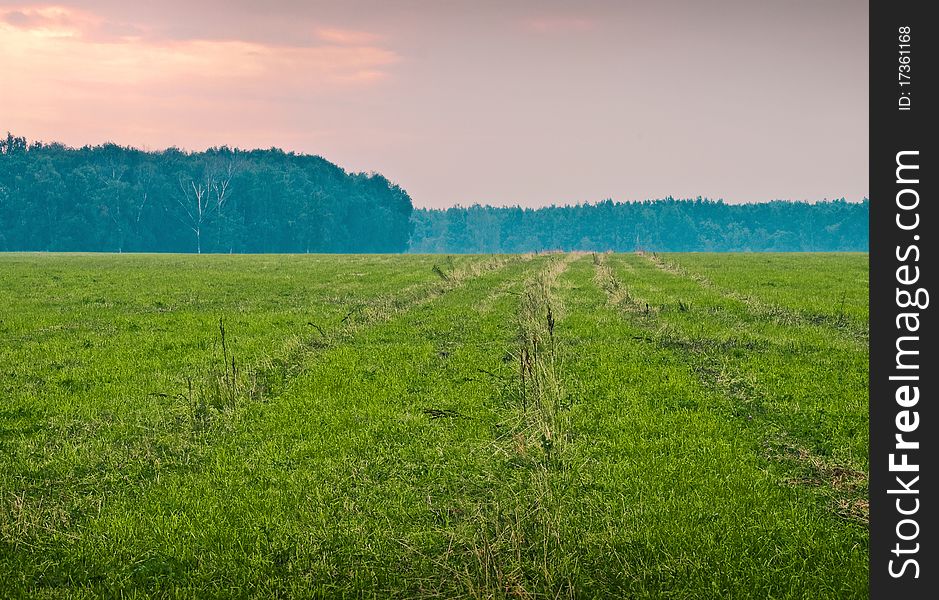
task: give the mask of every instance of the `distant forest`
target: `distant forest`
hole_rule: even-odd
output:
[[[408,193],[379,174],[348,173],[322,157],[287,153],[277,149],[244,151],[225,147],[194,153],[171,149],[153,153],[111,144],[73,149],[57,143],[43,144],[8,134],[0,143],[0,251],[49,251],[281,253],[329,252],[506,253],[549,250],[768,251],[867,251],[869,202],[849,203],[842,200],[814,203],[780,201],[737,205],[703,199],[685,200],[668,199],[633,203],[606,202],[532,209],[479,206],[414,210]]]
[[[58,144],[31,143],[8,134],[0,143],[0,250],[141,252],[286,253],[325,252],[402,252],[408,249],[412,203],[407,193],[378,174],[350,174],[321,157],[288,153],[276,149],[243,151],[224,147],[193,154],[174,149],[157,152],[146,152],[111,144],[74,149]]]
[[[566,250],[629,251],[640,249],[665,251],[867,251],[869,202],[851,203],[841,200],[814,203],[781,201],[732,205],[706,199],[682,200],[668,199],[626,203],[609,201],[571,206],[554,206],[536,209],[514,207],[498,208],[487,206],[457,207],[444,210],[417,209],[413,215],[414,228],[409,251],[420,253],[472,252],[476,253],[503,252],[508,253],[554,249]]]

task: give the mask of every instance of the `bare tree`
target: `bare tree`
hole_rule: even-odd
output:
[[[196,245],[197,253],[201,253],[201,239],[204,226],[213,216],[220,212],[229,197],[231,182],[237,170],[236,158],[232,156],[225,160],[207,160],[204,166],[202,176],[198,179],[182,175],[178,179],[178,184],[181,194],[175,197],[177,204],[183,209],[183,217],[179,220],[192,230],[196,237]]]

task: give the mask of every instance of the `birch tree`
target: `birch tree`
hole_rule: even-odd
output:
[[[182,211],[180,221],[194,233],[196,240],[196,252],[201,254],[202,246],[202,234],[207,224],[220,213],[231,194],[231,182],[237,170],[236,156],[230,156],[224,159],[214,157],[206,159],[200,176],[195,178],[181,173],[177,180],[179,192],[175,197],[175,201]]]

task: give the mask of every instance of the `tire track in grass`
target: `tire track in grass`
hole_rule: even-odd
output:
[[[483,501],[473,501],[471,508],[474,525],[462,539],[451,536],[450,545],[456,543],[472,567],[462,579],[471,597],[569,597],[575,595],[575,583],[571,578],[577,558],[564,553],[559,519],[570,499],[565,493],[570,487],[572,473],[567,454],[570,437],[568,396],[562,370],[564,358],[563,342],[558,339],[556,327],[564,317],[564,306],[555,292],[558,279],[581,255],[572,253],[554,259],[546,268],[524,283],[513,319],[516,333],[515,348],[509,352],[515,373],[506,379],[507,400],[500,409],[495,437],[480,449],[490,462],[488,478],[501,482]]]
[[[513,264],[532,260],[533,255],[501,255],[483,258],[458,267],[434,265],[434,271],[440,279],[430,284],[415,284],[401,291],[354,304],[340,322],[328,329],[310,322],[319,335],[314,337],[296,338],[288,341],[280,352],[262,362],[257,369],[258,373],[265,381],[264,388],[268,395],[272,395],[300,373],[309,360],[318,352],[342,344],[352,342],[357,334],[365,328],[386,322],[458,289],[470,282],[489,273],[497,272]]]
[[[440,487],[428,486],[427,506],[434,518],[434,533],[442,538],[435,553],[424,550],[413,535],[395,541],[404,551],[405,556],[431,567],[437,574],[429,577],[417,568],[408,578],[406,596],[454,596],[487,597],[509,595],[527,596],[525,575],[519,561],[506,560],[506,555],[520,557],[523,552],[520,528],[532,519],[532,506],[522,506],[523,500],[507,481],[506,463],[513,475],[521,465],[512,461],[506,448],[526,448],[525,439],[553,440],[554,422],[547,417],[548,409],[544,382],[548,371],[539,360],[531,360],[528,393],[533,399],[532,412],[520,416],[516,413],[519,401],[509,368],[524,352],[513,352],[508,338],[494,345],[488,335],[478,346],[490,346],[501,359],[495,367],[474,369],[480,375],[455,379],[457,384],[470,382],[485,389],[490,397],[498,400],[480,413],[458,404],[435,410],[421,410],[432,422],[467,423],[466,419],[484,421],[485,429],[476,440],[449,440],[461,445],[465,456],[457,461],[461,467],[454,480]],[[517,315],[519,337],[535,344],[539,336],[527,337],[532,331],[526,319],[538,320],[534,314],[543,299],[539,294],[547,291],[572,258],[566,257],[555,261],[532,278],[510,278],[489,289],[480,300],[472,302],[476,313],[498,331],[506,308],[517,296],[531,311]],[[447,345],[446,360],[451,362],[468,341]],[[408,390],[426,393],[426,389],[413,390],[413,384]],[[414,588],[414,581],[421,581],[421,587]],[[507,506],[506,495],[512,500]]]
[[[861,598],[866,592],[866,530],[861,524],[843,521],[813,489],[779,484],[779,470],[767,463],[752,432],[722,410],[729,402],[700,379],[681,348],[659,346],[653,339],[661,317],[681,312],[673,306],[646,313],[640,286],[630,285],[626,291],[633,299],[625,309],[612,303],[598,281],[598,266],[583,262],[574,265],[562,282],[562,295],[571,312],[560,331],[569,341],[572,438],[568,460],[576,467],[574,506],[565,520],[568,553],[578,556],[578,589],[582,597],[676,598],[768,597]],[[615,285],[620,299],[625,302],[624,284]]]
[[[190,380],[178,398],[187,402],[189,414],[186,418],[171,410],[165,414],[162,430],[141,430],[140,449],[127,442],[121,452],[129,459],[147,461],[146,478],[131,480],[125,475],[109,476],[99,470],[83,476],[83,487],[93,484],[94,493],[81,509],[73,505],[66,510],[58,506],[51,494],[50,482],[37,481],[35,491],[23,490],[0,503],[0,548],[16,561],[9,566],[19,572],[21,585],[31,578],[24,573],[37,565],[33,559],[49,565],[49,558],[67,552],[66,547],[80,541],[89,520],[93,521],[124,488],[131,497],[153,482],[178,472],[200,472],[215,446],[237,429],[245,411],[254,405],[270,403],[325,352],[351,344],[368,330],[459,290],[477,280],[531,260],[531,255],[479,258],[465,264],[443,269],[437,281],[413,285],[398,292],[389,293],[357,306],[354,314],[332,326],[318,325],[316,335],[289,339],[278,353],[244,369],[236,360],[237,350],[226,346],[215,366],[198,381]],[[168,434],[185,433],[174,442],[185,446],[174,449]],[[94,428],[84,432],[68,431],[69,440],[77,434],[95,435]],[[201,400],[204,412],[198,416],[192,413]],[[179,461],[166,460],[177,455],[184,457]],[[173,397],[163,394],[172,403]]]
[[[445,357],[434,343],[434,353],[448,366],[460,361],[461,355],[472,342],[475,352],[489,353],[485,365],[469,367],[481,375],[433,382],[447,390],[470,384],[492,400],[484,410],[451,400],[420,409],[427,423],[436,425],[433,438],[459,447],[463,456],[432,460],[438,470],[450,472],[442,478],[428,475],[420,460],[404,460],[391,472],[376,466],[367,458],[375,453],[363,445],[348,454],[363,476],[389,491],[394,481],[417,469],[423,500],[397,508],[419,523],[432,514],[429,531],[417,531],[392,520],[386,524],[401,533],[394,541],[373,532],[367,537],[377,543],[391,543],[385,550],[399,557],[399,564],[408,566],[406,581],[397,583],[405,596],[526,596],[561,585],[553,580],[552,566],[561,559],[558,545],[551,542],[558,531],[553,518],[558,506],[556,472],[563,460],[564,435],[560,415],[563,395],[558,374],[553,320],[564,313],[550,293],[555,281],[575,256],[557,257],[532,277],[512,278],[490,288],[479,298],[452,299],[460,308],[487,306],[475,323],[456,313],[444,319],[458,319],[458,337],[447,341]],[[435,305],[425,314],[403,319],[418,332],[425,331],[447,311],[443,305]],[[409,397],[438,397],[420,376],[409,381]],[[400,348],[423,335],[412,335],[403,340],[382,336],[383,342]],[[506,330],[506,308],[518,305],[510,314],[514,328]],[[475,429],[470,439],[448,433]],[[388,382],[375,381],[369,387],[383,390]],[[382,570],[382,562],[377,560],[370,568]],[[383,507],[387,519],[397,512]],[[404,444],[395,451],[410,454]],[[503,341],[492,345],[493,333]],[[404,494],[416,492],[410,484]]]
[[[495,293],[505,279],[521,280],[546,259],[530,261],[513,260],[460,286],[359,330],[353,340],[323,349],[304,371],[287,383],[276,402],[248,404],[206,451],[196,470],[173,472],[109,503],[98,517],[87,520],[79,552],[67,564],[67,571],[93,589],[156,590],[166,569],[173,573],[170,588],[203,595],[225,595],[239,589],[257,595],[306,596],[338,594],[340,589],[371,593],[382,590],[407,590],[406,596],[425,595],[420,591],[452,585],[452,574],[442,573],[435,562],[446,556],[448,521],[470,525],[447,498],[482,495],[500,482],[488,478],[487,455],[480,451],[491,437],[503,399],[501,382],[483,373],[510,369],[502,358],[512,336],[503,329],[504,315],[516,296],[503,293],[484,315],[472,310]],[[424,555],[408,547],[435,549]]]
[[[868,346],[869,332],[867,327],[857,325],[842,314],[836,315],[825,313],[808,313],[791,309],[778,304],[766,301],[752,294],[744,294],[719,286],[702,274],[690,271],[678,264],[662,258],[653,253],[636,253],[650,261],[656,268],[666,273],[692,281],[727,298],[743,304],[757,318],[772,321],[781,325],[795,325],[824,327],[829,331],[855,341],[860,345]]]
[[[399,291],[352,303],[340,321],[333,324],[309,322],[315,333],[288,338],[279,350],[245,368],[237,363],[237,349],[227,347],[224,318],[220,318],[214,346],[217,357],[213,359],[211,366],[201,377],[188,377],[182,390],[173,395],[159,394],[163,397],[181,399],[189,410],[189,421],[194,431],[200,433],[218,427],[225,427],[233,411],[247,403],[270,401],[309,365],[319,353],[339,345],[352,343],[363,330],[385,322],[458,289],[475,279],[520,261],[530,261],[533,255],[499,255],[475,260],[458,266],[441,261],[444,266],[434,265],[433,269],[440,279],[429,283],[417,283]]]
[[[460,475],[458,493],[445,493],[436,514],[450,525],[438,529],[445,541],[445,550],[434,555],[408,543],[401,544],[457,585],[433,585],[431,596],[487,598],[498,597],[540,597],[573,588],[555,569],[566,557],[561,557],[556,516],[561,503],[559,477],[565,471],[564,458],[568,432],[564,424],[565,398],[555,326],[565,311],[552,291],[558,278],[579,255],[552,256],[547,266],[528,278],[498,285],[480,305],[503,310],[493,322],[506,338],[502,345],[502,364],[493,371],[485,371],[490,377],[486,382],[499,400],[490,410],[490,431],[464,450],[476,465]]]
[[[642,294],[668,294],[667,288],[657,288],[639,271],[630,271],[635,277],[622,280],[608,263],[608,256],[595,257],[595,281],[606,293],[611,305],[615,306],[647,334],[636,340],[679,352],[683,360],[690,364],[702,383],[728,401],[728,405],[716,408],[750,429],[761,442],[762,456],[782,468],[785,484],[814,487],[828,498],[833,509],[844,518],[866,523],[868,518],[867,477],[866,469],[852,453],[839,457],[826,450],[831,440],[820,441],[809,425],[798,423],[779,406],[774,405],[775,399],[789,397],[798,381],[782,378],[775,387],[766,381],[773,364],[793,370],[796,364],[806,360],[792,347],[772,339],[771,332],[759,331],[760,321],[723,323],[727,316],[694,309],[694,296],[672,300],[672,306],[647,299]],[[800,329],[815,330],[814,324],[775,324],[797,335]],[[764,357],[769,365],[750,364],[756,371],[741,368],[741,363]],[[843,417],[837,413],[831,414],[821,408],[816,418],[837,420]],[[835,445],[834,450],[848,450]]]

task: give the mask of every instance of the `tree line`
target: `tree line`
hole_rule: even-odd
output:
[[[329,252],[405,252],[411,229],[412,201],[406,192],[379,174],[349,173],[320,157],[283,152],[277,149],[247,151],[225,147],[190,153],[173,148],[154,153],[112,144],[71,148],[58,143],[44,144],[8,134],[0,143],[0,250],[52,251],[282,253]]]
[[[685,200],[667,199],[638,202],[615,202],[608,200],[594,204],[536,208],[475,206],[450,208],[444,210],[416,209],[413,216],[414,229],[410,245],[411,253],[513,253],[546,250],[629,251],[640,249],[665,251],[867,251],[869,200],[851,204],[843,199],[816,203],[781,201],[733,205],[701,198]]]
[[[172,148],[156,153],[110,144],[72,148],[56,143],[44,144],[8,134],[0,143],[0,251],[46,251],[294,253],[319,252],[511,253],[550,250],[627,251],[642,249],[665,251],[867,251],[869,200],[855,204],[840,200],[815,203],[780,201],[734,205],[706,199],[681,200],[670,198],[640,202],[613,202],[537,208],[474,206],[415,210],[406,191],[379,174],[349,173],[321,157],[283,152],[278,149],[247,151],[222,147],[194,153]]]

